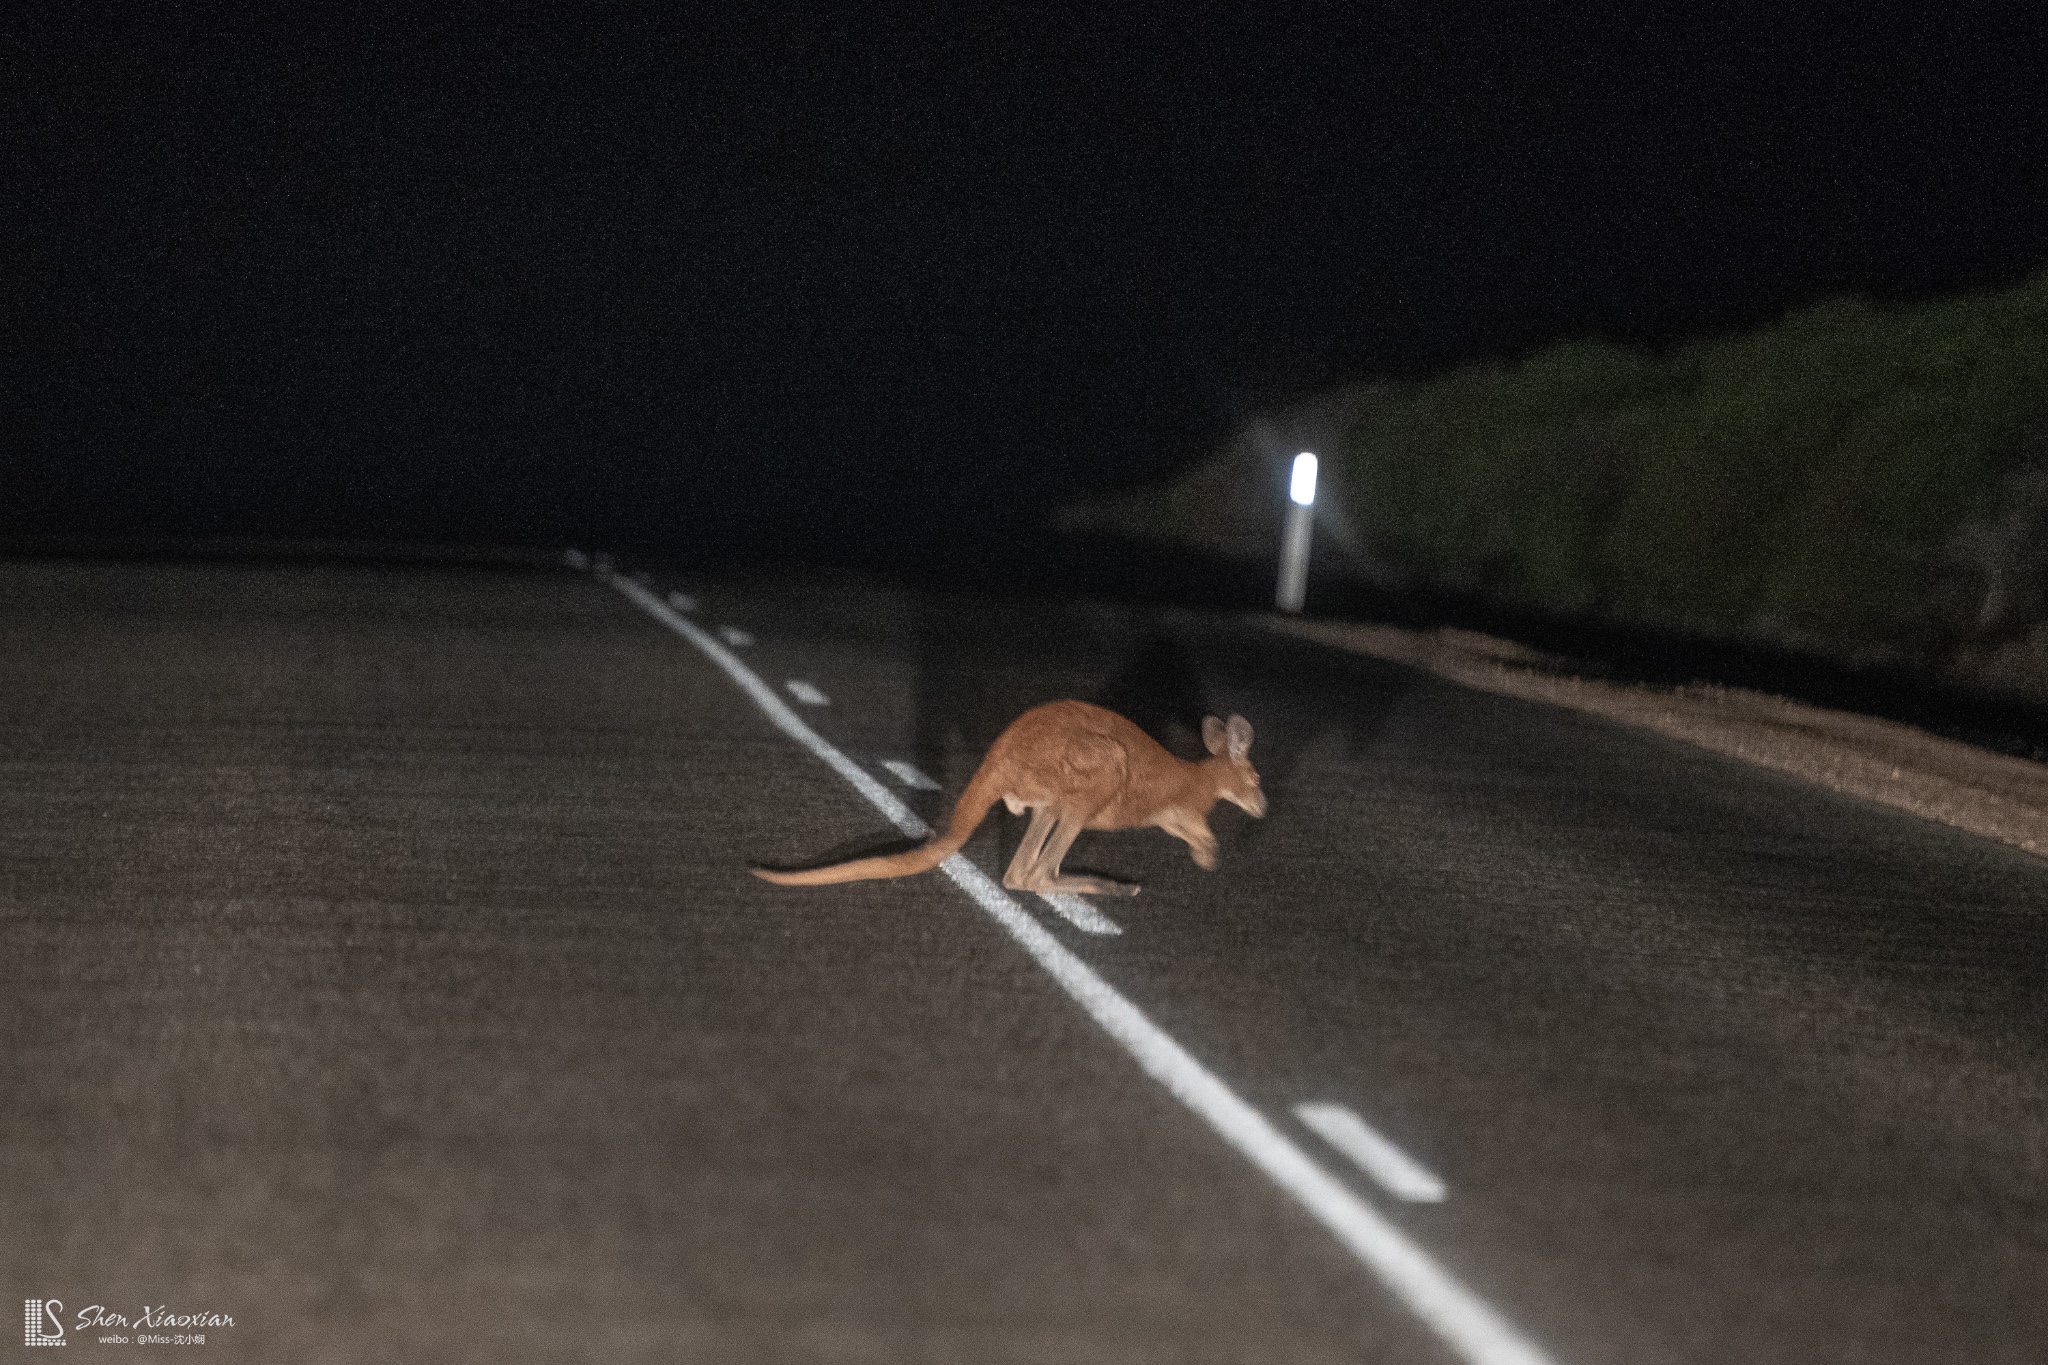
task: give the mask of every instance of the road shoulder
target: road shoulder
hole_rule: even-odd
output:
[[[1750,690],[1703,684],[1673,688],[1621,683],[1584,676],[1567,660],[1479,633],[1450,628],[1424,632],[1389,626],[1267,617],[1265,622],[1276,632],[1418,668],[1463,686],[1597,715],[2003,842],[2048,857],[2048,765],[1987,751],[1891,721],[1834,711]]]

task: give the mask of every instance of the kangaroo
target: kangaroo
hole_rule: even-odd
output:
[[[1188,843],[1195,864],[1210,871],[1218,865],[1218,845],[1206,818],[1217,799],[1228,800],[1258,818],[1268,805],[1248,756],[1253,729],[1242,716],[1204,718],[1203,735],[1210,758],[1192,763],[1175,757],[1129,720],[1112,711],[1068,699],[1026,711],[999,735],[958,801],[945,834],[911,850],[795,872],[753,868],[755,875],[779,885],[817,885],[906,876],[931,869],[962,848],[999,798],[1013,815],[1031,811],[1031,822],[1002,880],[1008,889],[1024,891],[1134,896],[1139,886],[1100,877],[1061,874],[1060,864],[1080,831],[1156,827]]]

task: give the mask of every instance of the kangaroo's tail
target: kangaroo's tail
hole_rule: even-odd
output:
[[[946,833],[912,849],[896,854],[864,858],[796,872],[779,872],[761,868],[753,869],[754,875],[772,883],[795,886],[819,885],[907,876],[931,869],[962,848],[999,796],[998,785],[986,760],[957,802]]]

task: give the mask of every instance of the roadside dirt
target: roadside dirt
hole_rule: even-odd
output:
[[[1268,622],[1275,631],[1417,667],[1457,683],[1517,698],[1569,707],[1663,735],[2048,856],[2048,765],[1987,751],[1890,721],[1832,711],[1757,692],[1708,684],[1666,689],[1583,677],[1570,662],[1497,638],[1455,629],[1420,632],[1396,627],[1272,618]]]

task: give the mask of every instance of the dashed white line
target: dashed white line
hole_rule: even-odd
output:
[[[753,645],[755,641],[753,636],[740,628],[728,625],[719,627],[718,634],[727,644],[735,648],[744,648]]]
[[[905,786],[915,790],[940,790],[942,786],[912,764],[903,760],[883,760],[879,765],[887,771]]]
[[[698,607],[697,600],[687,594],[677,591],[670,591],[666,598],[668,605],[681,612],[688,613],[694,613]]]
[[[1177,1043],[962,855],[955,854],[940,868],[1011,935],[1135,1061],[1338,1238],[1372,1273],[1470,1365],[1550,1365],[1550,1358],[1456,1279],[1407,1234],[1359,1198]],[[631,580],[601,570],[600,577],[700,650],[755,702],[774,725],[836,771],[909,838],[928,837],[930,828],[875,778],[808,727],[778,694],[711,636]]]
[[[785,682],[786,689],[800,703],[815,707],[824,707],[829,705],[829,700],[823,692],[808,681],[797,679],[790,679]]]
[[[1293,1111],[1302,1122],[1396,1197],[1411,1202],[1442,1202],[1448,1192],[1443,1181],[1343,1105],[1326,1101],[1297,1104]]]

